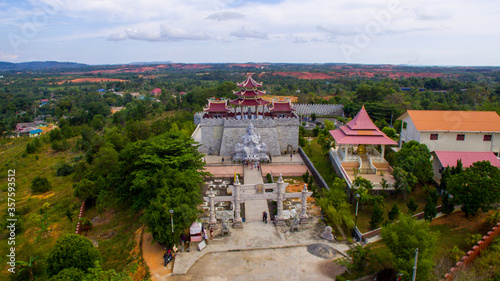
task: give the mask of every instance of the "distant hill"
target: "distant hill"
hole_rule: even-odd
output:
[[[132,62],[128,64],[131,65],[153,65],[166,64],[170,64],[173,62],[171,61],[153,61],[151,62]]]
[[[0,72],[5,71],[31,71],[51,69],[64,69],[75,68],[88,67],[88,65],[79,63],[70,62],[66,62],[46,61],[45,62],[39,61],[35,61],[31,62],[14,63],[4,62],[0,62]]]

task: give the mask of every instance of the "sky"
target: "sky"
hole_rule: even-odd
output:
[[[251,0],[63,0],[0,0],[0,61],[16,62],[37,61],[67,61],[91,64],[118,64],[136,62],[169,61],[183,63],[234,63],[257,62],[286,63],[344,63],[433,65],[500,66],[500,5],[498,0],[312,0]]]

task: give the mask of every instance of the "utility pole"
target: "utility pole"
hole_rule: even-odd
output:
[[[415,281],[416,279],[417,263],[418,257],[418,253],[419,249],[417,248],[416,247],[415,254],[415,258],[413,270],[413,274],[412,281]]]
[[[173,217],[173,212],[175,212],[171,209],[169,210],[171,214],[171,223],[172,233],[174,233]]]

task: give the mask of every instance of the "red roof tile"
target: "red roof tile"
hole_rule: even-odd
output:
[[[443,167],[453,167],[457,165],[457,160],[461,159],[462,164],[464,168],[469,167],[474,163],[480,161],[488,161],[494,166],[500,168],[500,161],[493,152],[474,152],[452,151],[434,151],[436,157],[439,161]]]
[[[261,87],[262,85],[263,84],[259,83],[252,79],[251,75],[249,75],[245,81],[241,83],[237,83],[238,88],[239,87],[250,88]]]

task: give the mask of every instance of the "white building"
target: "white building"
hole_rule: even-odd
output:
[[[491,151],[498,155],[500,151],[500,117],[495,111],[437,111],[415,110],[409,110],[397,119],[402,121],[402,125],[399,144],[401,148],[403,143],[413,140],[426,144],[430,151]]]

